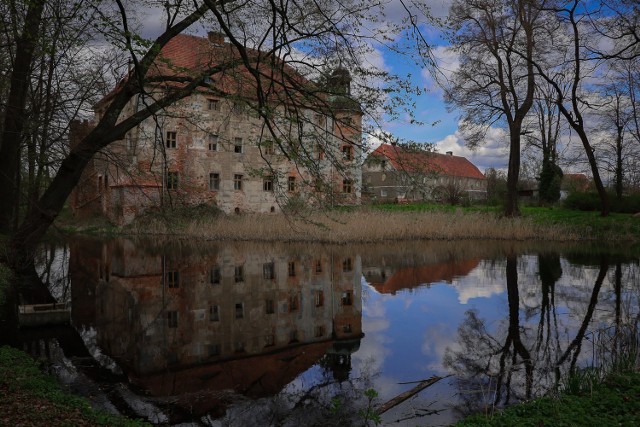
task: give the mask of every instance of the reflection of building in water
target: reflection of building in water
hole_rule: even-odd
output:
[[[404,289],[409,289],[442,281],[450,283],[457,277],[465,276],[478,266],[480,260],[476,258],[465,260],[451,260],[444,262],[420,266],[410,266],[398,268],[392,266],[374,267],[364,268],[364,275],[367,281],[380,293],[394,294],[398,291]]]
[[[95,319],[91,319],[90,310],[79,309],[75,323],[95,323],[99,345],[127,369],[131,377],[151,393],[160,396],[229,389],[255,396],[274,394],[327,353],[326,361],[338,379],[350,369],[350,353],[357,350],[362,333],[361,320],[361,270],[360,257],[327,248],[314,248],[312,252],[293,247],[212,246],[202,249],[178,247],[150,251],[129,241],[123,240],[103,245],[101,249],[72,246],[71,266],[74,300],[94,299]],[[190,402],[195,408],[194,412],[203,412],[216,405],[210,397],[199,402]],[[91,273],[97,285],[94,290],[89,284]]]

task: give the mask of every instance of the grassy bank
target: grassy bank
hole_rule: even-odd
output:
[[[263,214],[224,215],[210,208],[202,207],[152,213],[138,219],[131,225],[121,228],[113,226],[100,219],[80,223],[69,217],[62,218],[57,224],[62,230],[86,234],[129,235],[179,235],[187,238],[228,240],[287,241],[330,243],[364,243],[400,240],[432,239],[436,240],[475,239],[562,241],[599,240],[610,241],[622,240],[635,242],[640,238],[640,218],[627,214],[614,214],[603,219],[598,213],[569,210],[562,208],[550,208],[524,207],[520,218],[502,218],[499,208],[482,206],[465,208],[430,204],[383,205],[341,208],[330,211],[291,215]]]
[[[529,426],[533,427],[546,426],[640,426],[640,372],[610,374],[603,382],[594,385],[591,389],[573,393],[564,394],[559,398],[545,397],[521,404],[513,406],[491,416],[479,415],[467,418],[455,425],[459,427],[482,426]]]
[[[618,240],[637,241],[640,235],[640,218],[627,214],[614,214],[604,219],[596,213],[576,211],[559,208],[523,208],[523,215],[518,218],[503,218],[497,208],[480,207],[462,208],[434,205],[381,205],[337,210],[328,212],[294,216],[272,214],[252,215],[199,215],[195,217],[150,215],[119,231],[128,234],[177,234],[195,238],[227,240],[301,241],[335,243],[360,242],[379,242],[393,240],[432,239],[488,239],[511,240],[574,241],[587,240]]]
[[[148,424],[137,421],[105,414],[92,409],[85,399],[65,393],[54,379],[42,373],[34,360],[25,353],[9,347],[0,347],[0,405],[0,425],[13,426],[19,425],[24,426],[93,426],[97,425],[108,426],[142,426]]]

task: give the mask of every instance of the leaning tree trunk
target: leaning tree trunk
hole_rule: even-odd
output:
[[[600,176],[598,167],[593,148],[590,144],[583,127],[576,126],[572,126],[580,138],[586,153],[593,177],[594,182],[601,202],[601,216],[608,216],[610,212],[610,203],[608,194]]]
[[[41,23],[45,0],[33,0],[29,5],[22,34],[16,44],[16,53],[11,74],[9,95],[8,96],[0,145],[0,208],[0,231],[8,232],[13,231],[18,210],[17,202],[20,191],[18,177],[20,170],[20,149],[22,134],[26,119],[25,111],[30,70],[32,65],[38,30]]]

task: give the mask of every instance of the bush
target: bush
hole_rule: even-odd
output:
[[[572,192],[564,201],[563,206],[569,209],[585,211],[599,211],[601,207],[600,199],[597,193],[591,192]],[[609,193],[611,208],[611,212],[620,213],[631,213],[629,214],[640,212],[640,195],[637,194],[626,196],[621,199],[616,198],[615,193]]]
[[[596,211],[600,210],[601,206],[600,199],[597,193],[589,192],[574,192],[569,194],[567,198],[564,200],[563,204],[565,208],[569,209],[585,211]]]

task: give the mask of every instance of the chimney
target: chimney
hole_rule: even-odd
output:
[[[224,45],[225,41],[225,37],[224,33],[216,31],[211,31],[209,32],[208,33],[208,39],[211,44],[215,45],[220,46]]]
[[[452,151],[448,151],[447,150],[446,155],[451,156],[453,155],[453,152]]]

